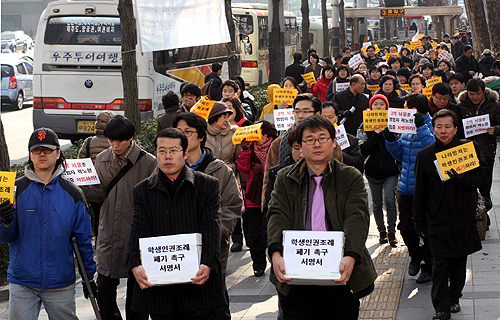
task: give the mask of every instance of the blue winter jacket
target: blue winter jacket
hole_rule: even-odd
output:
[[[417,129],[417,134],[402,134],[400,139],[392,142],[386,141],[386,145],[387,149],[395,159],[402,162],[402,168],[399,186],[399,192],[404,195],[413,196],[415,180],[415,164],[418,151],[435,142],[435,138],[432,129],[432,119],[428,113],[424,116],[425,124]]]
[[[75,235],[84,264],[89,279],[93,279],[96,267],[93,255],[91,227],[90,217],[86,209],[85,199],[83,194],[77,186],[60,176],[64,166],[60,166],[53,175],[51,181],[46,185],[39,179],[31,169],[26,168],[25,176],[16,180],[16,207],[13,221],[7,228],[0,223],[0,242],[10,244],[10,264],[8,268],[8,282],[42,290],[52,289],[65,287],[75,283],[75,269],[71,236]]]

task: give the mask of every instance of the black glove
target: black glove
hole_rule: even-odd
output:
[[[89,282],[94,298],[97,294],[97,288],[96,284],[94,280],[93,280]],[[89,298],[89,294],[88,289],[86,283],[82,281],[83,289],[83,291],[85,299],[87,299]]]
[[[389,131],[388,127],[386,127],[382,132],[384,139],[390,142],[394,142],[397,139],[395,134]]]
[[[349,110],[344,110],[346,111],[343,111],[342,115],[344,118],[348,118],[348,117],[352,116],[353,113]]]
[[[12,222],[14,218],[14,208],[12,203],[10,203],[10,200],[6,200],[0,204],[0,219],[2,223],[6,225],[10,225]]]
[[[415,118],[415,124],[417,128],[418,128],[424,125],[425,124],[425,120],[423,115],[422,114],[417,112],[414,116]]]
[[[415,228],[418,234],[422,239],[426,239],[426,231],[425,226],[420,223],[416,222],[414,223],[415,227]]]
[[[464,176],[459,174],[453,169],[451,169],[451,170],[444,172],[448,174],[451,180],[452,181],[456,183],[460,183],[460,184],[464,183]]]

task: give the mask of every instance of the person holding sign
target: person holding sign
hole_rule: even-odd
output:
[[[432,267],[432,257],[428,249],[428,244],[424,239],[424,246],[420,247],[420,238],[413,224],[413,198],[415,178],[415,162],[418,151],[434,142],[435,138],[432,132],[432,126],[431,119],[428,113],[428,101],[424,94],[417,93],[413,93],[405,97],[405,108],[418,110],[415,116],[415,124],[417,128],[417,134],[403,133],[398,140],[394,133],[390,132],[388,127],[383,130],[383,135],[386,141],[386,148],[396,160],[402,162],[402,170],[399,185],[399,221],[398,228],[408,249],[411,260],[408,273],[412,276],[416,276],[421,268],[422,271],[416,283],[425,283],[431,281]]]
[[[380,90],[375,93],[378,94],[382,94],[388,98],[390,108],[403,108],[404,104],[404,100],[400,97],[396,89],[400,89],[399,88],[398,80],[394,76],[390,75],[385,75],[381,78],[380,85]]]
[[[333,81],[332,80],[328,86],[328,88],[325,97],[327,101],[332,101],[333,99],[333,95],[337,92],[343,91],[341,90],[337,90],[337,84],[347,84],[350,82],[349,71],[350,73],[348,66],[344,65],[340,65],[337,69],[337,75]]]
[[[460,94],[458,99],[463,119],[484,115],[489,115],[490,125],[487,129],[487,132],[469,138],[477,143],[486,160],[488,167],[493,170],[495,160],[497,143],[496,138],[500,133],[500,107],[499,96],[497,92],[486,87],[482,79],[472,79],[467,83],[466,90]],[[486,201],[487,209],[491,209],[492,206],[490,193],[491,189],[491,183],[492,171],[489,184],[479,189]]]
[[[376,126],[374,131],[363,131],[362,124],[358,130],[358,136],[362,142],[360,145],[361,151],[365,159],[364,166],[365,174],[369,184],[372,197],[372,203],[373,213],[379,233],[379,243],[383,244],[389,242],[392,247],[396,247],[397,243],[396,234],[396,222],[397,218],[396,201],[394,190],[398,181],[399,169],[395,159],[389,152],[386,147],[385,141],[380,127]],[[381,94],[373,96],[370,102],[370,110],[387,110],[389,105],[387,98]],[[383,204],[385,203],[387,214],[387,228],[384,222]]]
[[[415,227],[420,235],[428,242],[433,256],[432,287],[431,296],[433,305],[436,312],[432,319],[450,319],[450,313],[461,312],[459,301],[466,279],[467,256],[482,249],[476,225],[477,188],[485,186],[490,180],[490,170],[477,143],[474,142],[474,147],[480,166],[464,173],[451,169],[447,172],[450,179],[443,182],[434,163],[437,159],[436,153],[442,152],[464,144],[469,141],[459,139],[457,135],[458,119],[453,111],[444,109],[437,112],[432,119],[433,131],[436,137],[436,141],[418,152],[415,169],[416,177],[413,202]]]
[[[279,303],[283,311],[284,319],[331,319],[334,312],[335,318],[345,320],[358,319],[360,303],[358,299],[371,293],[374,288],[373,282],[377,276],[372,260],[365,245],[369,227],[368,201],[362,175],[358,170],[340,163],[333,156],[335,149],[339,147],[335,139],[335,128],[328,120],[320,116],[312,116],[303,120],[297,128],[297,139],[302,148],[303,158],[293,166],[289,166],[279,171],[269,203],[268,217],[268,253],[272,260],[271,279],[278,292]],[[340,279],[332,281],[331,286],[318,286],[310,285],[292,286],[288,284],[292,279],[286,275],[283,253],[283,230],[338,231],[344,231],[346,239],[340,265]]]
[[[326,65],[322,70],[322,76],[316,83],[312,85],[308,84],[308,88],[310,93],[317,95],[319,99],[323,102],[327,101],[326,96],[327,91],[330,84],[334,78],[335,68],[331,65]]]
[[[310,53],[308,60],[309,64],[305,67],[305,74],[312,72],[314,75],[315,79],[319,79],[322,73],[322,70],[323,66],[318,62],[320,61],[319,57],[316,53],[312,53],[311,55]]]
[[[260,120],[264,119],[269,121],[274,124],[274,110],[278,108],[278,106],[274,101],[274,91],[280,89],[280,86],[276,84],[272,84],[268,86],[267,90],[267,94],[269,103],[263,107],[259,120]]]
[[[152,320],[175,319],[214,319],[215,308],[228,305],[224,295],[223,277],[219,257],[220,231],[219,225],[221,216],[219,182],[216,178],[194,171],[185,164],[188,156],[188,140],[183,132],[175,128],[167,128],[158,133],[154,141],[156,151],[158,170],[148,178],[142,181],[133,188],[134,215],[131,227],[127,255],[127,266],[136,278],[131,307],[134,311],[149,314]],[[198,272],[191,277],[192,283],[157,286],[148,282],[148,277],[142,264],[139,243],[140,238],[191,233],[201,233],[202,239],[201,257]],[[165,271],[165,277],[168,278],[169,273]]]
[[[348,133],[355,135],[359,126],[362,122],[362,111],[369,107],[369,99],[362,93],[364,93],[366,81],[362,75],[354,74],[350,80],[350,87],[346,90],[340,92],[334,95],[333,102],[337,103],[342,112],[341,119],[346,119],[344,123],[345,128]],[[350,110],[354,107],[354,111]]]
[[[95,292],[96,286],[94,280],[96,265],[93,256],[91,223],[84,195],[76,185],[60,176],[65,170],[65,158],[60,148],[59,141],[55,132],[48,128],[41,128],[34,131],[29,140],[29,158],[24,177],[16,180],[15,209],[10,200],[0,203],[0,243],[9,243],[10,262],[7,274],[9,285],[9,319],[37,319],[42,303],[50,319],[77,319],[75,301],[75,268],[71,236],[76,237],[78,248],[82,257],[85,270],[80,270],[80,274],[86,273]],[[85,298],[89,295],[84,282],[83,287]]]

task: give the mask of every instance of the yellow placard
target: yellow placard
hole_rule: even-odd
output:
[[[427,81],[427,88],[431,88],[431,90],[433,86],[438,83],[442,82],[442,77],[435,77],[437,78],[432,78],[428,80]]]
[[[10,172],[0,171],[0,203],[1,203],[9,199],[11,203],[14,203],[14,193],[15,187],[16,172]]]
[[[423,92],[421,92],[425,95],[426,95],[427,98],[430,99],[432,94],[432,88],[423,88]]]
[[[422,47],[421,40],[416,40],[418,41],[412,41],[411,44],[412,50]]]
[[[262,125],[262,123],[257,123],[259,124],[251,125],[252,126],[239,127],[235,132],[232,137],[232,140],[233,144],[240,144],[244,138],[247,141],[258,141],[262,139],[261,131],[260,129]]]
[[[385,53],[386,62],[388,62],[391,56],[394,55],[397,57],[400,55],[397,53],[387,53],[386,55]]]
[[[438,47],[438,43],[434,42],[432,42],[431,45],[433,49],[436,49]]]
[[[411,86],[408,84],[402,84],[401,87],[402,89],[408,91],[410,94],[412,91]]]
[[[411,51],[412,49],[412,45],[407,43],[404,45],[404,46]]]
[[[459,174],[469,171],[480,166],[474,146],[472,141],[438,153],[436,153],[436,158],[438,162],[441,173],[444,178],[448,177],[447,171],[453,169]]]
[[[306,83],[310,84],[314,84],[316,83],[316,79],[313,72],[308,72],[310,73],[304,74],[302,75],[303,79],[307,82]]]
[[[367,50],[367,47],[362,47],[362,50],[363,54],[366,54]]]
[[[376,91],[380,89],[380,85],[376,84],[378,85],[366,85],[367,89],[369,89],[370,90],[372,95],[374,95]]]
[[[418,37],[419,40],[423,38],[424,36],[424,34],[419,34]]]
[[[378,44],[376,44],[374,45],[375,49],[375,54],[379,53],[380,51]]]
[[[382,130],[386,127],[388,126],[388,111],[386,110],[364,110],[363,113],[363,129],[365,132],[368,131],[374,131],[377,126]]]
[[[207,100],[205,96],[203,96],[190,110],[190,111],[196,113],[205,119],[208,119],[215,102],[217,101],[212,100]]]
[[[297,90],[295,89],[274,89],[273,92],[274,104],[276,104],[280,105],[284,103],[287,103],[288,105],[292,105],[296,96],[297,96]]]

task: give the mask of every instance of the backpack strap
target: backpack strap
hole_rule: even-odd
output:
[[[108,186],[106,190],[106,194],[107,196],[116,185],[134,165],[133,163],[129,161],[124,167],[122,167],[118,173],[113,179]],[[146,153],[142,148],[137,159],[136,164]]]

